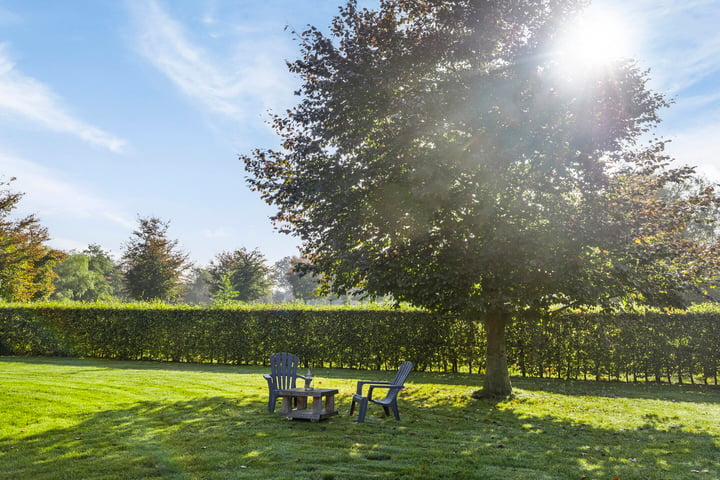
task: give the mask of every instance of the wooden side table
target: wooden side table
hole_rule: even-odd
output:
[[[338,414],[334,404],[334,396],[338,393],[338,389],[327,389],[315,388],[308,390],[304,388],[293,388],[295,389],[280,390],[279,395],[282,399],[282,407],[278,415],[294,419],[308,419],[312,421],[318,421]],[[292,408],[292,399],[297,398],[297,404],[296,408]],[[308,402],[308,398],[312,398],[312,405],[309,409]]]

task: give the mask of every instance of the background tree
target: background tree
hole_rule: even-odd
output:
[[[717,193],[717,186],[703,181],[691,167],[668,168],[672,160],[664,152],[665,143],[659,142],[652,147],[635,153],[626,152],[625,161],[614,173],[606,198],[607,202],[602,212],[606,216],[605,225],[611,231],[622,225],[625,236],[616,235],[617,243],[602,252],[600,264],[595,273],[604,270],[614,279],[611,283],[595,281],[604,288],[603,295],[606,300],[624,298],[636,302],[660,306],[685,307],[694,299],[707,298],[705,288],[716,283],[720,269],[720,242],[718,237],[720,198]],[[612,272],[606,270],[609,258],[614,259]]]
[[[103,275],[89,269],[89,257],[81,253],[70,253],[64,260],[55,267],[57,277],[54,281],[55,291],[50,298],[54,300],[67,301],[105,301],[113,298],[113,289]]]
[[[276,263],[274,267],[275,272],[276,282],[280,287],[286,289],[291,293],[293,298],[307,302],[307,301],[320,298],[319,287],[320,289],[320,281],[311,271],[306,271],[301,267],[307,264],[307,261],[295,256],[287,256]]]
[[[210,291],[213,296],[220,290],[223,284],[223,277],[227,276],[232,286],[233,290],[237,292],[237,300],[247,302],[259,299],[270,295],[271,282],[270,277],[271,272],[262,253],[257,248],[249,252],[245,247],[229,252],[220,252],[211,263],[208,269],[213,279]]]
[[[139,227],[130,239],[123,247],[122,264],[124,289],[130,298],[137,300],[156,300],[173,301],[182,293],[183,276],[190,267],[187,254],[178,249],[178,241],[167,239],[167,232],[169,222],[164,222],[155,217],[138,218]]]
[[[103,277],[109,286],[110,295],[117,298],[121,297],[122,291],[122,272],[119,264],[112,256],[109,251],[104,250],[98,244],[90,244],[82,253],[88,257],[88,270],[95,272]]]
[[[292,294],[292,287],[285,274],[291,267],[291,256],[286,256],[273,264],[272,269],[272,285],[273,303],[283,303],[292,301],[294,298]]]
[[[114,261],[108,252],[104,251],[99,245],[91,244],[82,253],[72,252],[60,263],[54,268],[57,277],[54,281],[55,290],[51,298],[56,300],[83,301],[109,301],[115,299],[120,291],[121,279],[121,273],[119,267]]]
[[[233,287],[230,277],[232,273],[231,271],[230,274],[223,274],[220,280],[217,291],[215,293],[212,297],[212,304],[216,306],[230,305],[238,301],[239,297],[239,293]]]
[[[7,301],[29,301],[47,297],[53,292],[54,266],[66,256],[63,252],[51,248],[45,244],[50,238],[47,229],[41,225],[38,219],[33,214],[19,219],[10,218],[24,194],[11,191],[8,187],[15,178],[11,178],[8,182],[0,180],[0,298]]]
[[[209,304],[212,300],[210,290],[213,280],[212,276],[207,268],[194,267],[192,271],[189,279],[185,286],[183,301],[190,304]]]
[[[688,223],[688,228],[682,233],[688,239],[711,244],[717,242],[720,237],[720,206],[715,202],[710,201],[703,204],[698,208],[691,210],[692,218]],[[682,181],[675,182],[664,187],[658,194],[662,196],[664,202],[670,203],[675,202],[691,201],[716,192],[717,184],[699,175],[690,175]]]
[[[561,27],[585,3],[577,1],[384,0],[377,10],[358,10],[354,1],[347,2],[332,23],[329,37],[313,26],[298,35],[302,57],[288,65],[303,81],[298,106],[271,119],[283,149],[257,150],[244,158],[249,184],[279,209],[273,219],[282,231],[295,234],[303,241],[303,255],[341,295],[359,287],[372,296],[391,295],[395,299],[483,322],[488,340],[483,395],[505,395],[511,392],[504,335],[511,320],[532,312],[536,316],[556,306],[614,304],[620,297],[657,304],[676,304],[677,299],[665,286],[688,287],[695,272],[684,272],[673,257],[663,260],[659,253],[680,253],[673,241],[684,224],[665,214],[650,236],[649,225],[628,214],[628,208],[650,215],[657,177],[667,186],[690,172],[665,173],[658,143],[636,152],[630,150],[638,138],[657,124],[665,99],[647,88],[647,74],[627,60],[603,68],[571,70],[553,51]],[[622,176],[636,178],[640,196],[629,202]]]

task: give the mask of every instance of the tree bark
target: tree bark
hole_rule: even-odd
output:
[[[473,398],[504,397],[512,394],[512,387],[510,382],[507,357],[506,344],[506,328],[510,321],[510,315],[503,312],[487,312],[484,323],[487,339],[486,366],[486,372],[483,387],[483,389],[473,393]]]

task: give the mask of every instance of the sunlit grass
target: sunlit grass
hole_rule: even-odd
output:
[[[388,378],[391,373],[317,369],[315,382],[341,390],[337,402],[341,415],[319,423],[286,420],[266,412],[267,395],[263,368],[64,359],[29,359],[0,357],[0,479],[130,479],[147,478],[200,479],[261,478],[265,479],[446,478],[510,479],[646,479],[720,478],[720,391],[717,387],[586,382],[514,378],[516,396],[498,403],[470,399],[482,379],[476,375],[411,374],[408,387],[400,396],[401,422],[381,417],[382,409],[371,405],[365,425],[346,415],[357,378]]]

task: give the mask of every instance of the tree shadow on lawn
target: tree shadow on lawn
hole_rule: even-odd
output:
[[[52,429],[35,435],[0,438],[0,478],[27,479],[116,479],[159,478],[180,479],[277,478],[338,479],[387,478],[578,479],[582,477],[636,479],[694,478],[692,471],[705,472],[703,478],[718,478],[720,467],[716,437],[666,425],[666,419],[648,416],[641,426],[623,431],[579,425],[559,416],[528,416],[492,402],[458,398],[438,398],[434,392],[411,391],[400,401],[401,421],[381,417],[381,407],[371,408],[365,424],[356,424],[356,418],[347,416],[348,396],[339,401],[340,415],[323,422],[289,421],[267,412],[266,402],[256,396],[244,398],[215,397],[176,402],[143,401],[126,408],[95,412],[73,427]]]
[[[697,384],[682,384],[630,383],[615,381],[571,380],[544,378],[517,377],[512,379],[513,386],[528,391],[538,391],[575,396],[589,396],[613,398],[626,398],[650,400],[661,400],[677,402],[706,403],[720,403],[720,386]]]
[[[651,400],[662,400],[676,402],[703,403],[720,403],[720,386],[699,384],[682,384],[630,383],[614,381],[573,380],[550,378],[512,377],[511,381],[514,387],[529,391],[536,391],[575,396],[586,396]],[[469,387],[468,394],[482,387],[484,376],[480,374],[422,372],[412,371],[406,384],[427,385],[442,385],[454,387]],[[392,380],[396,371],[371,371],[351,369],[335,369],[331,370],[313,369],[316,375],[330,379],[347,380]]]
[[[198,372],[209,373],[238,373],[239,368],[241,373],[256,374],[269,373],[269,367],[263,366],[242,366],[230,364],[209,363],[170,362],[150,360],[123,360],[69,357],[42,357],[0,356],[0,363],[22,363],[34,365],[52,365],[76,367],[115,369],[148,370],[158,370]]]
[[[539,400],[530,395],[502,401],[460,399],[434,392],[415,391],[411,388],[405,398],[412,405],[403,420],[419,426],[417,435],[432,436],[425,445],[428,450],[444,452],[456,461],[457,478],[579,479],[585,477],[592,479],[651,479],[720,478],[720,439],[697,426],[682,424],[677,416],[657,415],[651,408],[634,419],[628,418],[626,426],[618,427],[611,420],[598,426],[574,421],[571,412],[557,411],[552,414],[534,413],[532,403]],[[429,429],[424,426],[436,424],[439,429]]]
[[[275,449],[268,440],[285,432],[289,424],[278,417],[267,413],[267,403],[254,397],[244,398],[215,397],[176,402],[144,401],[125,409],[107,410],[89,415],[85,420],[70,428],[60,428],[25,437],[9,437],[0,439],[0,478],[35,479],[75,478],[79,479],[102,478],[224,478],[241,473],[266,451]]]
[[[720,403],[720,386],[699,384],[683,384],[629,383],[615,381],[569,380],[550,378],[512,377],[512,382],[515,387],[529,391],[540,391],[565,395],[619,398],[653,399],[680,402],[705,403]],[[204,364],[149,361],[128,361],[64,357],[31,357],[8,356],[0,358],[0,363],[23,363],[35,365],[41,364],[77,367],[115,369],[150,370],[231,374],[261,375],[269,372],[269,367],[221,364]],[[408,384],[429,385],[466,386],[472,389],[481,389],[484,375],[464,373],[442,373],[413,371],[408,378]],[[334,388],[332,380],[350,381],[361,380],[392,380],[396,372],[392,370],[386,371],[330,368],[312,368],[315,377],[327,380],[319,387]]]
[[[84,357],[0,356],[0,363],[23,363],[33,365],[51,365],[115,369],[152,370],[187,371],[195,372],[264,374],[270,372],[270,367],[261,365],[243,365],[216,363],[197,363],[150,360],[124,360],[89,358]],[[367,370],[352,368],[340,368],[314,367],[310,368],[316,377],[324,377],[329,379],[352,380],[356,379],[371,380],[393,380],[397,370]],[[417,378],[418,383],[437,383],[451,385],[480,385],[483,378],[480,374],[427,372],[413,371],[410,376]],[[306,369],[302,366],[298,368],[299,373],[304,373]]]

